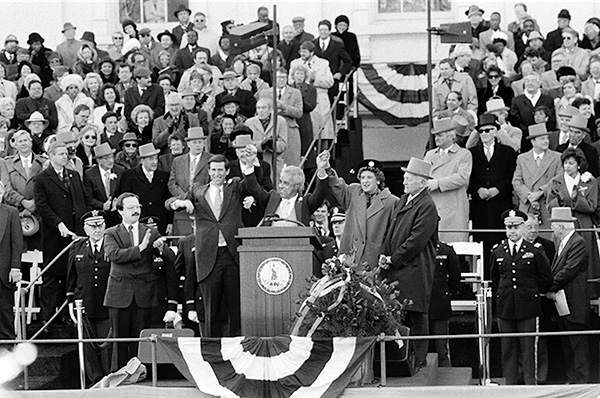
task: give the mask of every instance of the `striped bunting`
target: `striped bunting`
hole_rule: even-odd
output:
[[[244,397],[277,398],[312,398],[321,397],[332,398],[340,395],[362,362],[369,349],[375,344],[376,337],[356,338],[352,337],[326,338],[313,339],[308,337],[288,336],[272,337],[194,338],[158,338],[158,344],[162,346],[180,372],[203,393],[228,398]]]
[[[426,65],[410,64],[402,65],[380,64],[362,64],[357,72],[358,86],[358,98],[361,104],[386,123],[390,125],[404,125],[413,126],[426,122],[428,118],[427,70]]]

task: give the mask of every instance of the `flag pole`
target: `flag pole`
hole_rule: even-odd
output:
[[[277,40],[278,36],[277,27],[277,5],[273,4],[273,16],[272,37],[273,41],[272,62],[271,72],[272,76],[273,101],[272,110],[272,123],[273,127],[272,144],[273,151],[271,168],[273,177],[276,181],[278,177],[277,162],[277,143],[278,135],[277,124],[278,118],[277,95],[276,79],[277,59]]]

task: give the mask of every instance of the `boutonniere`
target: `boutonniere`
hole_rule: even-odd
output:
[[[589,188],[586,186],[578,186],[578,192],[583,193]]]
[[[581,176],[581,181],[585,183],[589,182],[593,177],[591,173],[586,171]]]
[[[117,177],[118,176],[114,173],[112,172],[108,174],[109,180],[111,180],[111,181],[116,179]]]
[[[233,179],[229,179],[227,182],[227,185],[231,185],[231,184],[233,181]]]
[[[298,202],[302,202],[303,198],[304,197],[299,197],[298,200]]]

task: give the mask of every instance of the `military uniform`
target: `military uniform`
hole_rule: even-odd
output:
[[[502,333],[521,332],[536,332],[536,319],[541,313],[541,294],[546,292],[552,282],[552,276],[549,263],[544,253],[542,245],[538,243],[534,244],[522,239],[518,243],[518,249],[513,257],[510,251],[508,239],[493,247],[490,259],[493,286],[496,296],[496,312],[500,329]],[[525,384],[535,384],[534,337],[523,337],[521,338],[502,338],[502,368],[507,384],[518,384],[518,377],[519,358],[520,356]]]
[[[67,280],[67,297],[70,303],[77,299],[82,299],[85,310],[84,331],[84,338],[104,338],[108,336],[110,325],[108,310],[103,304],[110,271],[110,264],[103,248],[103,241],[99,241],[97,248],[93,248],[90,239],[77,241],[70,249],[69,254]],[[111,348],[102,349],[96,344],[84,344],[86,375],[93,384],[110,372]]]

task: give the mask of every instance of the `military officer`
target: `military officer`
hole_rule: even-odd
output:
[[[552,275],[549,262],[544,253],[542,245],[538,243],[532,244],[523,238],[523,225],[528,216],[519,210],[506,210],[501,217],[504,222],[508,239],[493,247],[490,259],[490,265],[492,276],[492,284],[496,294],[496,310],[499,328],[501,333],[532,332],[536,331],[536,319],[541,313],[541,301],[540,296],[548,290],[552,283]],[[525,337],[517,338],[501,338],[502,360],[503,374],[508,385],[517,384],[519,379],[518,368],[521,363],[525,384],[536,385],[534,351],[534,337]]]
[[[88,238],[78,241],[70,248],[69,255],[67,277],[67,297],[69,301],[69,311],[73,314],[73,303],[75,299],[82,299],[87,319],[84,323],[85,337],[104,338],[108,336],[110,325],[108,313],[108,308],[103,305],[110,269],[110,262],[105,254],[103,246],[106,214],[102,211],[94,210],[84,214],[81,218],[84,230]],[[84,344],[87,377],[91,383],[97,382],[110,371],[111,348],[102,349],[96,344]]]
[[[337,256],[339,250],[341,238],[344,231],[346,217],[344,209],[341,207],[334,207],[331,211],[330,224],[333,231],[334,236],[334,240],[324,245],[323,252],[324,259],[328,259],[334,257],[332,256]]]
[[[177,312],[178,298],[178,286],[179,282],[175,268],[175,254],[170,250],[166,250],[164,258],[155,255],[153,261],[153,267],[156,278],[156,289],[158,300],[158,306],[152,308],[152,315],[151,326],[159,328],[166,326],[163,317],[167,310]],[[150,228],[157,230],[157,226],[161,221],[156,217],[149,216],[144,218],[140,219],[140,223],[146,225]],[[177,324],[178,317],[172,322]]]

